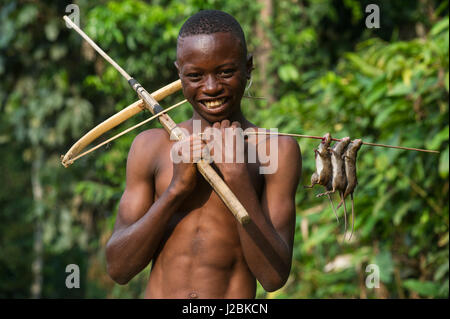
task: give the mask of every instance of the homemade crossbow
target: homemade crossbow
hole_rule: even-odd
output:
[[[117,70],[123,75],[130,85],[136,92],[140,99],[103,122],[90,131],[74,144],[62,158],[62,164],[67,167],[74,162],[74,160],[82,156],[81,151],[88,145],[98,137],[144,109],[148,109],[154,116],[149,119],[157,118],[168,133],[177,140],[181,140],[186,137],[184,133],[170,117],[158,102],[169,95],[181,89],[181,81],[178,80],[170,84],[151,94],[146,91],[139,83],[126,72],[97,45],[75,24],[67,17],[67,16],[63,16],[64,20],[80,35],[104,58]],[[249,222],[250,218],[246,210],[223,180],[211,166],[208,161],[202,159],[197,164],[198,170],[241,224],[245,224]]]

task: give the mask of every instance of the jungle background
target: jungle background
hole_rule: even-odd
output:
[[[361,138],[365,141],[438,150],[436,154],[363,146],[358,155],[357,165],[359,184],[355,193],[355,232],[351,241],[343,240],[343,218],[338,225],[327,200],[314,197],[322,189],[304,190],[315,168],[313,150],[318,144],[317,140],[298,139],[303,154],[303,174],[296,196],[297,218],[292,268],[286,286],[268,294],[258,285],[257,298],[447,298],[449,293],[449,57],[448,1],[416,0],[409,1],[303,0],[220,0],[88,1],[71,1],[80,7],[80,26],[114,59],[151,92],[177,79],[174,65],[177,34],[184,21],[200,9],[221,9],[235,16],[245,31],[249,49],[254,55],[253,83],[248,93],[265,99],[243,99],[243,109],[248,118],[260,127],[277,128],[280,132],[319,135],[329,132],[335,137]],[[142,130],[159,126],[157,122],[134,131],[77,161],[67,169],[61,165],[60,156],[88,130],[138,99],[120,74],[84,43],[79,35],[66,27],[62,17],[69,2],[0,0],[0,298],[141,298],[149,273],[149,267],[124,286],[117,285],[107,276],[104,248],[113,228],[119,201],[125,185],[125,166],[128,151],[134,137]],[[69,263],[79,265],[80,289],[66,289],[66,267]],[[380,28],[366,28],[366,8],[372,2],[380,8]],[[376,264],[380,271],[380,286],[372,289],[366,285],[369,264]],[[192,112],[188,104],[170,113],[176,122],[188,119]],[[122,125],[109,136],[148,117],[148,113],[142,113]],[[162,106],[169,106],[183,97],[180,93],[165,99]]]

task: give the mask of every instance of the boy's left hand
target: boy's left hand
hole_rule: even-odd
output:
[[[242,174],[247,174],[247,167],[246,163],[248,158],[247,153],[247,146],[240,123],[236,121],[230,124],[230,120],[222,120],[224,121],[214,123],[212,127],[208,127],[205,131],[207,144],[210,151],[211,158],[226,180],[242,177]]]

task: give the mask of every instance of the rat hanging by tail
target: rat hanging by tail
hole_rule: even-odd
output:
[[[321,185],[325,187],[327,191],[331,190],[331,186],[333,170],[332,168],[331,157],[330,145],[332,141],[330,133],[326,133],[323,138],[318,148],[314,150],[315,154],[316,171],[312,174],[311,179],[311,186],[304,186],[304,188],[313,188],[317,184]],[[330,194],[327,194],[334,213],[338,223],[339,219],[336,210]]]
[[[345,200],[348,195],[350,195],[351,199],[352,223],[352,230],[349,239],[350,240],[354,231],[354,222],[355,218],[354,211],[354,203],[353,194],[356,187],[358,183],[357,181],[356,162],[357,154],[362,145],[362,139],[354,139],[348,146],[343,156],[344,162],[347,185],[344,193],[343,198],[336,208],[339,208],[343,203],[345,207]]]

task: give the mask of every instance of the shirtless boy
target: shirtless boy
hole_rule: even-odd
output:
[[[152,261],[152,269],[145,293],[145,298],[255,298],[257,279],[266,291],[275,291],[284,285],[290,272],[295,223],[295,195],[301,172],[301,153],[297,142],[290,137],[272,136],[254,136],[245,140],[245,151],[262,148],[271,154],[278,154],[269,161],[277,161],[275,173],[260,174],[262,163],[257,156],[256,161],[230,162],[216,160],[212,165],[249,213],[251,221],[242,226],[196,169],[195,156],[190,157],[191,161],[172,162],[171,153],[175,143],[163,129],[150,129],[138,135],[131,146],[126,167],[126,187],[121,199],[114,231],[106,247],[108,274],[119,284],[126,284]],[[177,56],[175,64],[182,82],[184,95],[193,107],[193,117],[178,125],[191,135],[184,142],[193,155],[197,149],[206,149],[207,142],[198,134],[193,134],[195,123],[200,124],[202,133],[211,128],[221,132],[230,131],[238,138],[238,131],[257,127],[245,118],[241,110],[241,100],[253,67],[252,58],[247,52],[244,34],[238,22],[231,16],[221,11],[204,10],[189,18],[181,28],[177,43]],[[277,139],[276,149],[270,149],[269,139]],[[237,154],[232,153],[231,158],[237,158]]]

